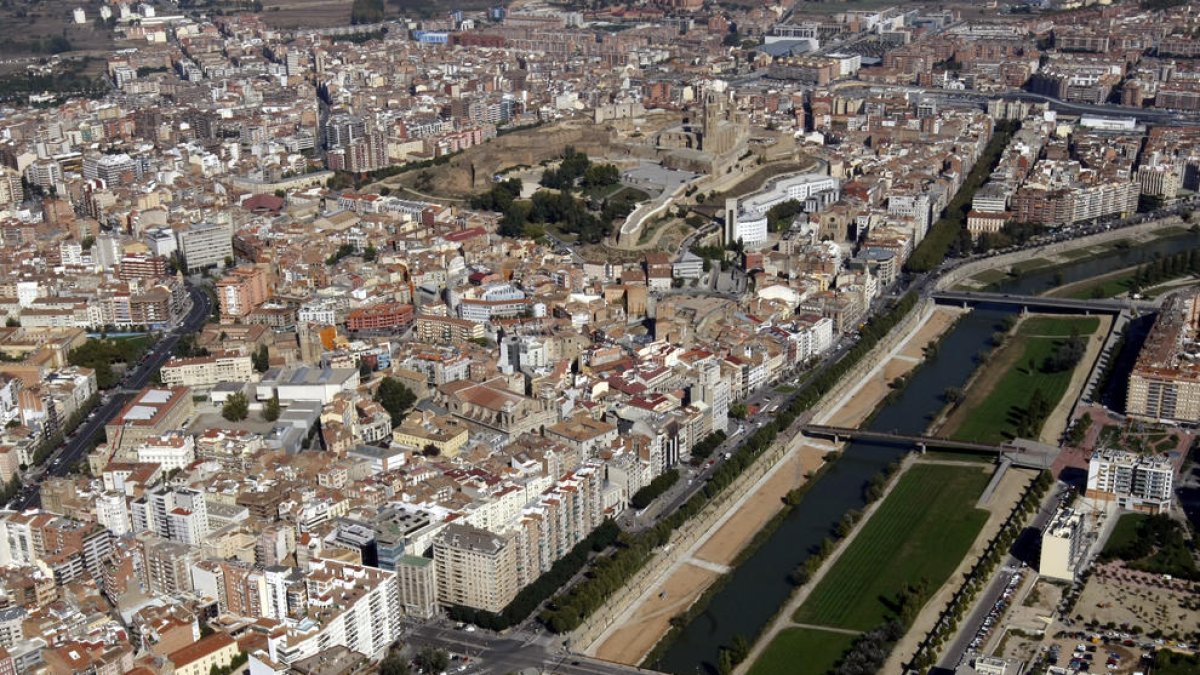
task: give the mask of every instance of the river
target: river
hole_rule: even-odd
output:
[[[727,584],[712,598],[706,610],[684,628],[653,668],[680,675],[715,673],[719,648],[730,645],[738,634],[752,641],[758,635],[794,590],[787,576],[816,550],[822,539],[831,534],[844,512],[864,507],[863,488],[871,478],[909,450],[898,446],[855,441],[847,446],[842,457],[811,486],[800,505],[793,509],[773,536],[731,574]],[[942,397],[948,387],[963,387],[977,366],[977,356],[987,348],[1008,312],[1000,309],[978,309],[963,317],[944,337],[936,357],[918,369],[897,399],[882,407],[866,427],[872,430],[922,434],[944,403]],[[1190,234],[1160,239],[1090,259],[1035,271],[1002,282],[989,290],[1025,294],[1043,293],[1057,283],[1070,283],[1174,253],[1200,246],[1200,234]]]

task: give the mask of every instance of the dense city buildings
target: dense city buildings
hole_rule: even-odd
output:
[[[0,63],[0,314],[0,486],[10,500],[0,514],[0,673],[323,673],[372,671],[401,637],[403,627],[447,614],[513,618],[526,596],[583,559],[608,559],[610,534],[624,547],[696,493],[708,496],[710,479],[830,360],[852,354],[879,313],[928,290],[918,252],[944,245],[960,256],[1184,202],[1200,188],[1198,17],[1189,6],[1150,10],[1133,3],[996,12],[988,8],[737,6],[687,0],[554,6],[521,0],[481,11],[385,6],[378,16],[310,16],[279,4],[259,13],[155,3],[102,3],[62,11],[61,39],[99,41],[61,55],[48,44]],[[1196,295],[1167,300],[1128,381],[1128,414],[1145,422],[1200,422]],[[1115,510],[1170,512],[1175,473],[1167,458],[1106,446],[1091,455],[1084,500]],[[1064,508],[1041,529],[1040,574],[1071,583],[1086,562],[1088,520]],[[633,508],[668,484],[660,510]]]

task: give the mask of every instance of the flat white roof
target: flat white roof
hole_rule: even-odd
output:
[[[127,412],[124,417],[125,420],[147,420],[153,418],[158,409],[154,407],[140,405],[136,405]]]
[[[153,404],[162,404],[168,402],[172,396],[172,392],[164,389],[152,389],[146,391],[139,400],[140,403]]]

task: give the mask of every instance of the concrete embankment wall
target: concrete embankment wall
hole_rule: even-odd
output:
[[[927,320],[935,305],[931,300],[922,300],[852,369],[842,377],[839,383],[811,409],[809,415],[800,416],[791,428],[779,434],[774,444],[767,450],[728,487],[708,504],[699,514],[673,533],[668,546],[662,549],[616,594],[572,633],[571,642],[574,648],[584,653],[592,653],[608,628],[621,618],[649,590],[662,582],[674,564],[690,555],[690,550],[713,529],[727,509],[778,463],[799,447],[804,438],[798,428],[810,419],[829,412],[830,407],[858,385],[860,380],[870,372],[881,358],[894,349]]]

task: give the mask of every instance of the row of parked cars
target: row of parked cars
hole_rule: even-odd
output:
[[[993,607],[988,613],[969,646],[970,650],[977,651],[986,643],[993,630],[999,622],[1005,610],[1009,605],[1013,594],[1019,585],[1022,578],[1022,571],[1015,571],[1010,574],[1003,593],[999,599],[994,603]]]

